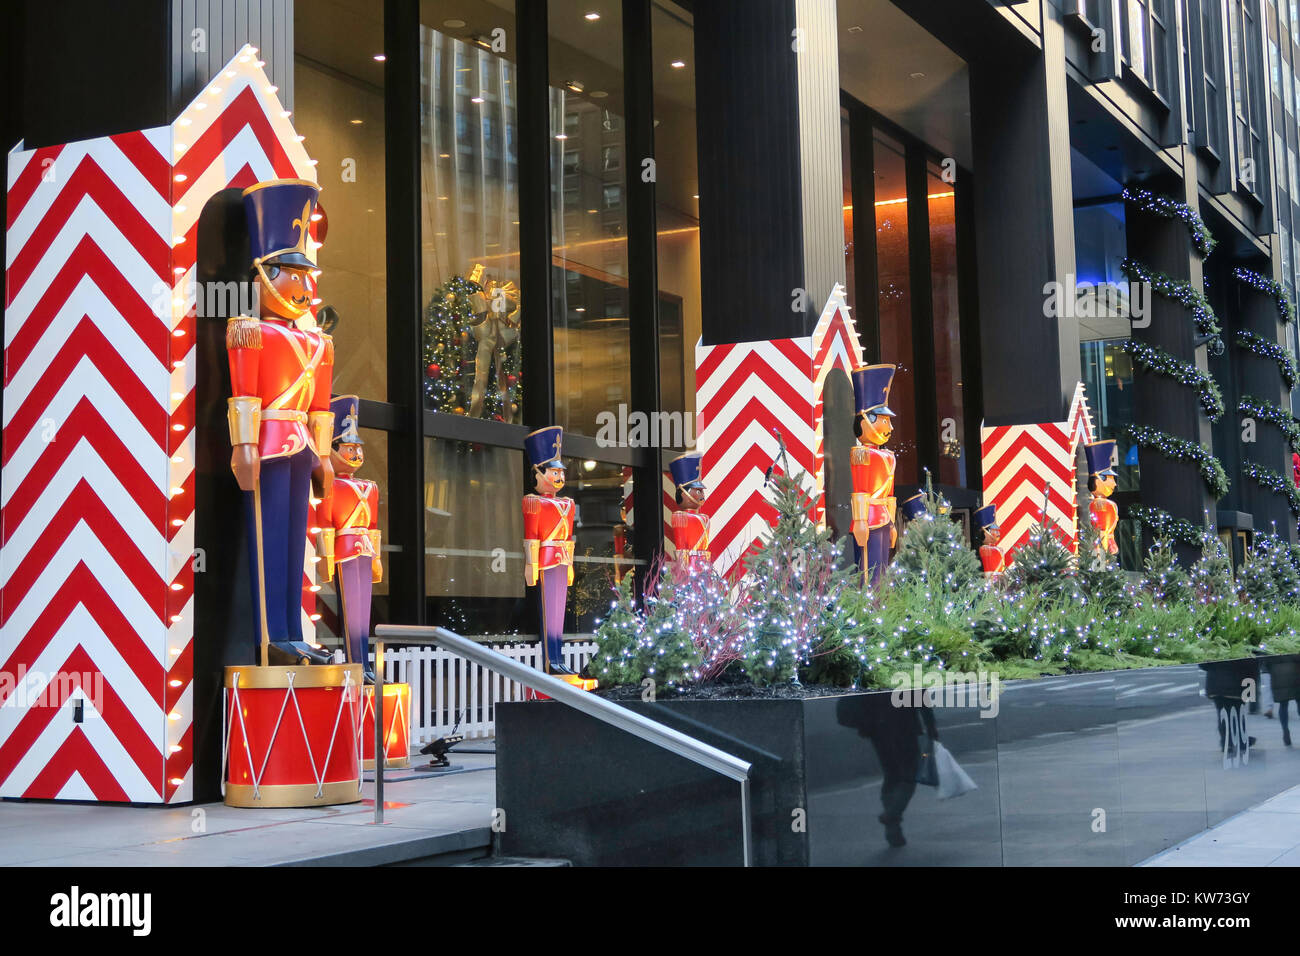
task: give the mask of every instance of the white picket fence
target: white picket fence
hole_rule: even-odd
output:
[[[495,703],[524,699],[524,685],[439,648],[416,646],[385,649],[385,680],[411,683],[411,740],[413,748],[450,733],[460,716],[459,732],[469,739],[495,736]],[[492,649],[540,670],[542,663],[540,642],[492,644]],[[592,641],[566,641],[564,645],[565,665],[577,672],[595,652],[597,646]]]

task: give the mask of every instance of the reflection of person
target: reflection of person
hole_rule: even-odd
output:
[[[1289,711],[1292,701],[1296,702],[1297,713],[1300,714],[1300,657],[1293,654],[1267,657],[1262,663],[1270,677],[1272,696],[1282,730],[1284,746],[1291,746],[1292,742],[1289,730]]]
[[[891,847],[901,847],[907,844],[901,826],[904,812],[915,792],[921,759],[920,736],[926,736],[937,742],[938,734],[933,708],[927,707],[894,706],[889,694],[844,697],[837,706],[837,719],[840,724],[856,728],[860,735],[871,739],[882,770],[881,795],[882,812],[877,818],[884,827],[886,840]]]
[[[873,587],[878,584],[891,547],[896,543],[894,479],[896,460],[893,453],[883,448],[892,435],[894,413],[887,405],[896,365],[875,365],[856,368],[852,374],[855,398],[854,434],[858,442],[851,451],[850,460],[853,490],[851,500],[855,559],[866,584]]]
[[[669,467],[676,489],[677,510],[673,512],[671,530],[678,564],[684,571],[706,570],[712,565],[709,549],[710,518],[700,510],[706,498],[706,488],[701,478],[701,453],[695,452],[679,456],[671,461]]]
[[[1112,555],[1118,553],[1118,547],[1114,537],[1118,519],[1118,507],[1110,498],[1115,491],[1117,473],[1112,464],[1116,443],[1113,439],[1091,443],[1085,446],[1089,471],[1088,487],[1092,497],[1089,507],[1091,524],[1098,530],[1098,548]]]
[[[982,531],[984,542],[978,550],[984,572],[989,575],[996,577],[1006,570],[1014,559],[1003,552],[1000,546],[1001,532],[996,519],[994,503],[978,508],[973,515],[975,526]]]
[[[535,493],[526,495],[523,500],[525,564],[525,580],[528,585],[538,587],[542,626],[543,664],[546,672],[584,690],[594,690],[597,681],[580,677],[563,663],[563,629],[568,587],[573,582],[574,530],[574,501],[557,496],[565,483],[565,468],[561,455],[563,429],[559,426],[551,426],[533,432],[524,439],[525,450],[531,466]]]
[[[314,293],[315,262],[309,256],[309,226],[319,187],[304,180],[262,182],[245,190],[243,196],[259,288],[261,318],[238,316],[228,320],[226,338],[232,385],[228,414],[232,451],[231,466],[246,501],[251,586],[264,664],[326,663],[330,656],[302,640],[302,587],[310,492],[327,497],[333,477],[329,458],[333,421],[328,404],[334,359],[331,337],[321,332],[300,330],[295,321],[307,316]]]
[[[1259,687],[1260,665],[1256,658],[1201,663],[1199,667],[1206,671],[1206,696],[1215,706],[1220,750],[1226,758],[1236,758],[1239,754],[1246,755],[1256,739],[1247,736],[1244,704],[1247,687]]]
[[[374,683],[368,648],[372,586],[382,580],[381,541],[378,523],[379,493],[377,483],[354,475],[364,462],[363,443],[357,428],[358,398],[350,395],[336,397],[330,405],[336,419],[330,460],[336,476],[329,497],[324,500],[318,514],[322,527],[321,535],[326,581],[331,580],[337,566],[339,583],[338,590],[347,663],[363,665],[366,683]]]

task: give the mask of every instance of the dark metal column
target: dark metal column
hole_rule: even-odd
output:
[[[625,81],[625,159],[627,208],[629,307],[632,410],[652,415],[659,409],[659,343],[655,181],[643,174],[643,160],[654,156],[654,116],[651,0],[623,0],[623,61]],[[634,471],[633,500],[633,553],[637,561],[637,583],[643,588],[647,572],[663,542],[663,511],[661,500],[660,455],[656,452]]]
[[[401,549],[389,566],[391,619],[418,624],[424,622],[424,443],[422,427],[422,335],[420,198],[420,20],[418,0],[384,0],[386,228],[388,401],[401,408],[401,430],[389,434],[389,545]]]

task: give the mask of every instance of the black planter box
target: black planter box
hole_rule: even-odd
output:
[[[887,691],[802,699],[673,700],[625,706],[751,762],[755,865],[1132,865],[1300,782],[1300,753],[1283,746],[1278,721],[1263,720],[1229,692],[1260,675],[1257,659],[1209,665],[1184,665],[1004,683],[994,708],[942,705],[930,709],[939,738],[979,787],[965,795],[941,801],[934,787],[914,785],[920,713]],[[581,865],[739,865],[742,859],[739,785],[553,701],[497,705],[497,804],[506,814],[496,847],[502,855],[560,857]],[[907,845],[889,846],[881,816],[898,818]],[[1239,722],[1256,743],[1238,747],[1230,730]]]

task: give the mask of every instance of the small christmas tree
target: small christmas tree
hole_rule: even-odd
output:
[[[593,636],[597,649],[588,665],[590,673],[597,678],[602,687],[638,682],[642,679],[644,669],[638,657],[643,623],[637,609],[632,575],[627,575],[617,587],[615,600],[611,603],[609,613],[599,622]]]
[[[473,392],[477,363],[489,357],[480,355],[475,331],[486,321],[497,321],[487,313],[495,305],[487,300],[481,281],[484,268],[479,264],[468,278],[456,274],[434,290],[424,317],[423,341],[425,407],[445,413],[467,415],[473,405]],[[482,398],[482,410],[475,413],[490,418],[512,421],[521,400],[520,371],[520,350],[517,340],[508,345],[503,344],[494,350],[486,375],[487,385]]]
[[[1046,598],[1064,597],[1077,598],[1082,597],[1075,575],[1077,564],[1076,556],[1063,544],[1063,534],[1055,523],[1048,516],[1048,490],[1044,488],[1044,504],[1039,520],[1031,528],[1026,542],[1015,551],[1013,564],[1004,574],[1007,590],[1024,594],[1032,591]]]
[[[1207,512],[1205,526],[1202,530],[1201,555],[1190,571],[1189,578],[1195,600],[1204,605],[1216,605],[1235,600],[1236,588],[1230,558],[1222,542],[1214,531]]]
[[[1278,601],[1278,593],[1272,557],[1264,535],[1256,536],[1253,546],[1247,550],[1245,562],[1238,572],[1238,586],[1242,598],[1252,604],[1262,607],[1268,607]]]
[[[1103,613],[1118,612],[1130,607],[1132,602],[1127,578],[1115,557],[1099,547],[1100,534],[1090,521],[1083,521],[1081,527],[1078,562],[1078,578],[1081,590],[1087,601]]]
[[[1279,600],[1286,603],[1295,603],[1300,596],[1300,575],[1291,558],[1290,545],[1275,533],[1267,533],[1256,537],[1256,545],[1267,559],[1273,578],[1274,587]]]
[[[945,514],[947,502],[935,493],[927,470],[926,475],[925,512],[907,525],[892,563],[888,569],[887,585],[922,585],[957,594],[975,586],[983,586],[984,576],[981,563],[973,550],[967,545],[960,526]]]
[[[1161,536],[1156,538],[1144,562],[1142,587],[1160,604],[1168,605],[1186,602],[1192,595],[1192,588],[1186,571],[1178,563],[1171,538]]]

